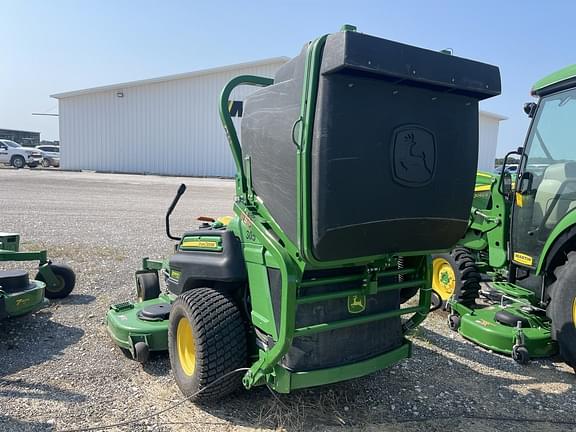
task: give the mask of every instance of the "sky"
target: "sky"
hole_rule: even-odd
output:
[[[354,24],[361,32],[433,50],[451,48],[456,55],[500,66],[502,80],[502,95],[481,103],[481,108],[510,118],[501,123],[497,156],[522,144],[529,124],[521,106],[531,100],[530,89],[535,81],[565,66],[576,63],[574,21],[576,2],[572,1],[451,1],[362,1],[265,1],[191,0],[187,1],[113,0],[0,0],[0,128],[40,131],[42,139],[58,139],[58,117],[31,116],[31,112],[58,113],[57,101],[48,96],[60,92],[179,73],[272,57],[297,55],[304,43],[323,34],[338,31],[343,24]]]

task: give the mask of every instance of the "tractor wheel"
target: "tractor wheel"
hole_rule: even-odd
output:
[[[551,285],[549,290],[550,300],[547,313],[552,322],[552,331],[553,339],[557,341],[561,356],[568,365],[576,369],[576,252],[570,252],[567,256],[567,261],[562,265],[557,267],[554,271],[556,281]]]
[[[57,299],[66,297],[71,293],[75,285],[76,279],[74,271],[66,264],[51,264],[53,263],[47,265],[58,280],[58,285],[55,287],[50,287],[47,285],[45,289],[45,296],[50,299]],[[35,279],[46,283],[46,282],[43,276],[39,271]]]
[[[147,273],[140,273],[136,275],[136,281],[137,297],[140,302],[148,300],[157,298],[160,294],[160,287],[159,280],[157,272],[151,272]]]
[[[230,299],[210,288],[197,288],[180,295],[173,304],[170,315],[168,339],[170,361],[177,385],[185,396],[197,401],[214,400],[224,397],[241,387],[241,373],[228,375],[225,379],[219,379],[226,374],[247,365],[247,338],[245,326],[238,307]],[[198,394],[203,389],[207,389]]]
[[[26,162],[25,163],[25,159],[21,156],[17,155],[12,158],[11,163],[12,166],[17,169],[20,169],[24,167]]]
[[[433,256],[433,265],[432,284],[433,292],[445,306],[447,300],[453,296],[456,301],[468,306],[473,306],[480,290],[480,275],[476,267],[474,257],[467,249],[458,247],[454,249],[448,254],[439,254]]]

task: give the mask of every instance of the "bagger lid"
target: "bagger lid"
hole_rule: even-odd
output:
[[[304,72],[308,57],[308,47],[278,71],[273,85],[257,91],[246,99],[242,128],[242,144],[245,156],[250,158],[253,189],[289,238],[304,252],[310,252],[317,261],[330,262],[393,253],[438,250],[451,248],[466,230],[474,189],[478,149],[478,101],[500,93],[500,75],[497,67],[354,32],[342,32],[327,36],[317,69],[306,79]],[[312,119],[303,119],[312,132],[298,144],[304,153],[301,160],[308,160],[309,172],[297,182],[297,147],[293,141],[294,128],[302,112],[304,93],[309,104],[316,98]],[[298,196],[302,198],[301,217],[297,213]]]

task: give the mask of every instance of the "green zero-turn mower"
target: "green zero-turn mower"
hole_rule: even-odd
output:
[[[539,101],[525,104],[524,110],[532,120],[524,147],[506,155],[501,176],[478,173],[476,190],[467,233],[452,252],[434,257],[433,287],[439,297],[447,302],[450,310],[449,325],[471,341],[500,353],[511,354],[517,362],[526,363],[531,358],[551,356],[558,351],[569,366],[576,367],[576,211],[576,106],[576,64],[550,75],[537,82],[531,92]],[[517,153],[521,158],[518,175],[515,181],[506,172],[508,157]],[[493,281],[481,287],[479,283],[483,274]]]
[[[151,351],[168,350],[175,380],[188,398],[219,398],[243,384],[247,389],[263,383],[280,392],[337,382],[370,374],[410,356],[411,344],[404,336],[428,315],[431,292],[431,251],[450,249],[466,231],[473,194],[478,145],[478,101],[500,93],[500,75],[497,67],[365,35],[345,26],[341,32],[323,36],[305,45],[300,54],[280,68],[273,79],[253,76],[238,76],[223,89],[219,109],[237,169],[234,215],[230,220],[206,221],[200,228],[185,233],[177,239],[176,253],[165,262],[144,259],[142,270],[136,273],[138,301],[112,305],[107,315],[107,328],[115,343],[143,362]],[[231,92],[241,84],[261,87],[245,99],[240,141],[227,107]],[[169,216],[185,188],[181,187],[167,214],[167,232],[170,237]],[[247,366],[243,379],[240,375],[221,376]],[[167,293],[160,293],[159,274],[166,280]],[[401,306],[419,293],[418,300]]]
[[[35,280],[29,280],[28,272],[21,270],[0,270],[0,319],[19,316],[39,310],[48,304],[48,299],[64,298],[73,290],[75,283],[75,275],[71,268],[64,264],[56,264],[49,261],[46,250],[36,251],[19,251],[20,235],[12,233],[0,233],[0,262],[15,261],[13,262],[38,261],[39,265]]]

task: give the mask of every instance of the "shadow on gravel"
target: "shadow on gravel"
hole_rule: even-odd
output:
[[[467,430],[470,424],[478,425],[477,430],[501,431],[561,431],[575,428],[576,407],[571,404],[576,382],[574,375],[559,369],[549,361],[537,361],[523,367],[504,357],[481,350],[467,343],[441,335],[421,327],[416,338],[430,343],[430,348],[421,343],[414,347],[414,357],[370,376],[329,386],[299,391],[286,395],[273,395],[266,387],[240,392],[232,397],[214,404],[201,404],[200,408],[214,416],[238,426],[280,429],[290,432],[305,430],[329,430],[349,427],[361,430],[402,430],[420,431]],[[446,352],[454,353],[463,360],[448,359]],[[482,364],[487,368],[480,368],[475,364]]]
[[[453,339],[440,334],[423,327],[419,327],[417,331],[417,338],[427,341],[440,348],[458,355],[471,361],[486,365],[491,365],[500,371],[522,375],[532,378],[535,381],[544,383],[549,381],[560,382],[571,387],[576,383],[576,376],[572,370],[565,370],[558,367],[551,363],[551,360],[559,362],[562,360],[558,357],[544,359],[532,359],[528,365],[522,366],[513,361],[511,357],[502,354],[491,352],[464,340],[459,335]],[[523,384],[528,380],[522,380]]]
[[[93,302],[97,298],[93,295],[81,294],[72,294],[67,297],[58,301],[59,304],[68,305],[85,305]]]
[[[85,332],[79,328],[64,325],[51,321],[51,312],[40,312],[35,314],[4,320],[0,326],[0,357],[2,361],[0,369],[0,377],[10,375],[27,368],[51,360],[60,355],[65,348],[78,342]]]
[[[13,418],[0,414],[0,431],[17,431],[21,432],[34,431],[48,431],[53,430],[51,425],[47,423],[41,422],[30,422],[13,419]]]

